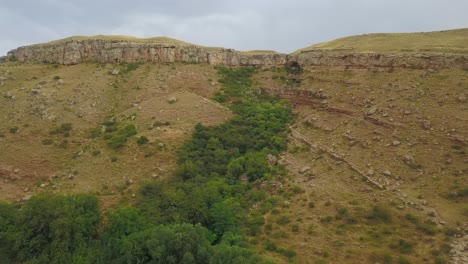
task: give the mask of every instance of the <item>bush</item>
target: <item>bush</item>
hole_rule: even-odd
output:
[[[112,149],[116,150],[121,148],[125,145],[128,140],[128,138],[137,134],[137,131],[135,125],[131,124],[130,124],[121,129],[118,130],[111,135],[107,140],[107,146]]]
[[[377,221],[381,221],[387,223],[391,222],[392,221],[392,217],[391,212],[390,210],[382,206],[375,206],[368,217],[371,220]]]
[[[140,64],[138,63],[126,63],[128,64],[124,64],[121,69],[120,73],[123,74],[127,74],[139,68]]]
[[[299,232],[299,225],[298,224],[294,224],[292,227],[292,232],[297,232],[295,233]]]
[[[269,251],[277,251],[278,247],[277,246],[274,242],[267,240],[264,244],[264,249],[268,250]]]
[[[276,222],[281,225],[285,225],[289,223],[290,223],[290,221],[289,217],[285,216],[280,216],[277,220]]]
[[[294,258],[297,255],[295,251],[291,249],[284,248],[280,248],[279,247],[278,252],[281,254],[285,256],[290,259]]]
[[[54,142],[54,140],[49,138],[48,139],[44,139],[41,141],[43,145],[52,145]]]
[[[403,256],[400,256],[398,260],[398,264],[411,264],[411,262]]]
[[[409,213],[405,215],[405,219],[409,221],[414,224],[418,224],[419,223],[419,219],[414,215],[410,213]]]
[[[144,136],[140,136],[137,140],[137,142],[139,145],[143,145],[149,143],[149,139],[148,138]]]
[[[10,133],[15,133],[19,132],[19,127],[15,126],[13,127],[12,127],[9,129]]]
[[[64,136],[64,137],[68,137],[70,134],[71,129],[72,131],[72,124],[70,123],[63,123],[58,127],[54,129],[51,131],[50,132],[51,135],[58,135],[60,134]]]
[[[412,243],[402,239],[400,241],[399,239],[398,247],[400,252],[406,254],[411,253],[413,251],[413,247],[414,247]]]

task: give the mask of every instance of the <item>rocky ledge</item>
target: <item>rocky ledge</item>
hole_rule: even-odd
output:
[[[341,51],[326,51],[322,50],[306,51],[290,54],[284,54],[272,52],[242,52],[231,49],[206,47],[189,44],[166,44],[146,42],[136,42],[121,40],[88,39],[84,40],[70,40],[61,42],[20,47],[9,52],[6,57],[0,58],[0,62],[11,61],[17,61],[25,63],[49,63],[71,65],[89,61],[104,63],[132,63],[136,62],[167,63],[181,62],[188,63],[208,63],[212,65],[269,67],[280,66],[290,63],[296,63],[302,66],[312,66],[358,68],[403,68],[426,69],[468,69],[468,55],[433,53],[424,54],[404,53],[387,54],[371,53],[361,53]]]

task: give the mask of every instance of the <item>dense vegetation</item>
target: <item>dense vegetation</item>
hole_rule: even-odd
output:
[[[258,255],[248,245],[244,237],[245,230],[251,235],[257,234],[265,222],[261,213],[251,209],[252,205],[264,202],[269,204],[267,210],[273,207],[274,202],[267,199],[267,195],[258,188],[261,181],[280,176],[284,173],[282,167],[269,165],[268,156],[274,156],[286,149],[286,129],[293,116],[287,103],[253,93],[251,78],[254,69],[249,68],[231,69],[219,68],[223,89],[215,98],[226,103],[237,115],[226,123],[211,128],[198,124],[191,140],[186,143],[180,151],[179,166],[173,179],[148,183],[142,187],[136,205],[120,207],[108,213],[103,222],[99,210],[97,198],[91,195],[65,196],[35,196],[21,207],[4,204],[0,204],[0,257],[27,263],[265,263],[270,262]],[[119,149],[129,137],[135,134],[135,128],[128,126],[120,129],[111,121],[106,128],[106,139],[110,148]],[[293,259],[295,252],[285,249],[274,249]]]

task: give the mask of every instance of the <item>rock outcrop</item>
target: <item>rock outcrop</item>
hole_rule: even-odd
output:
[[[354,53],[346,52],[324,51],[316,50],[318,51],[304,51],[294,56],[294,60],[300,65],[309,65],[335,67],[364,68],[403,68],[426,69],[464,69],[468,68],[468,56],[459,54],[453,54],[431,53],[425,54],[403,53],[390,53],[386,54],[376,53]]]
[[[2,58],[3,61],[15,61],[31,63],[49,63],[71,65],[89,61],[104,63],[131,63],[135,62],[168,63],[178,62],[191,63],[208,63],[212,65],[268,67],[279,66],[295,62],[302,66],[344,67],[355,68],[404,68],[427,69],[468,69],[468,56],[461,54],[451,54],[431,53],[425,54],[403,53],[394,54],[366,53],[357,53],[341,51],[326,51],[322,50],[310,51],[303,51],[289,55],[272,52],[242,52],[231,49],[203,47],[191,44],[166,44],[146,42],[134,42],[126,40],[91,39],[83,40],[70,40],[52,43],[20,47],[9,52],[6,57]]]
[[[88,39],[86,40],[74,40],[50,44],[45,44],[20,47],[9,52],[7,56],[8,60],[16,60],[20,62],[52,63],[68,65],[76,64],[87,61],[92,61],[102,63],[120,63],[124,62],[128,63],[139,62],[164,63],[182,62],[189,63],[208,63],[212,65],[247,66],[272,66],[285,64],[287,55],[275,53],[263,54],[250,54],[237,51],[230,49],[202,47],[197,45],[148,43],[112,40]]]

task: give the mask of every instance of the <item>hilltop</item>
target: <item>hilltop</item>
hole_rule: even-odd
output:
[[[317,44],[301,49],[295,52],[314,51],[332,51],[355,52],[393,53],[443,53],[468,54],[468,28],[451,30],[415,33],[386,33],[368,34],[346,37],[330,41]]]
[[[87,62],[112,63],[204,63],[221,66],[250,66],[266,68],[273,67],[281,67],[285,65],[298,64],[303,67],[308,66],[343,67],[366,68],[370,67],[401,68],[462,69],[468,67],[468,57],[465,51],[468,40],[467,29],[442,32],[393,34],[373,34],[362,36],[355,36],[315,45],[295,52],[291,54],[284,54],[266,50],[238,51],[231,49],[201,46],[166,37],[142,38],[137,38],[126,36],[111,36],[101,35],[88,37],[78,36],[67,38],[46,43],[22,47],[12,50],[1,61],[15,61],[31,63],[48,63],[70,65]]]
[[[129,36],[119,35],[97,35],[93,36],[73,36],[40,44],[36,45],[48,45],[61,43],[66,42],[74,41],[93,40],[109,40],[114,41],[135,42],[153,43],[166,44],[189,45],[196,45],[191,43],[190,43],[176,39],[164,36],[155,37],[147,38],[141,38]]]

